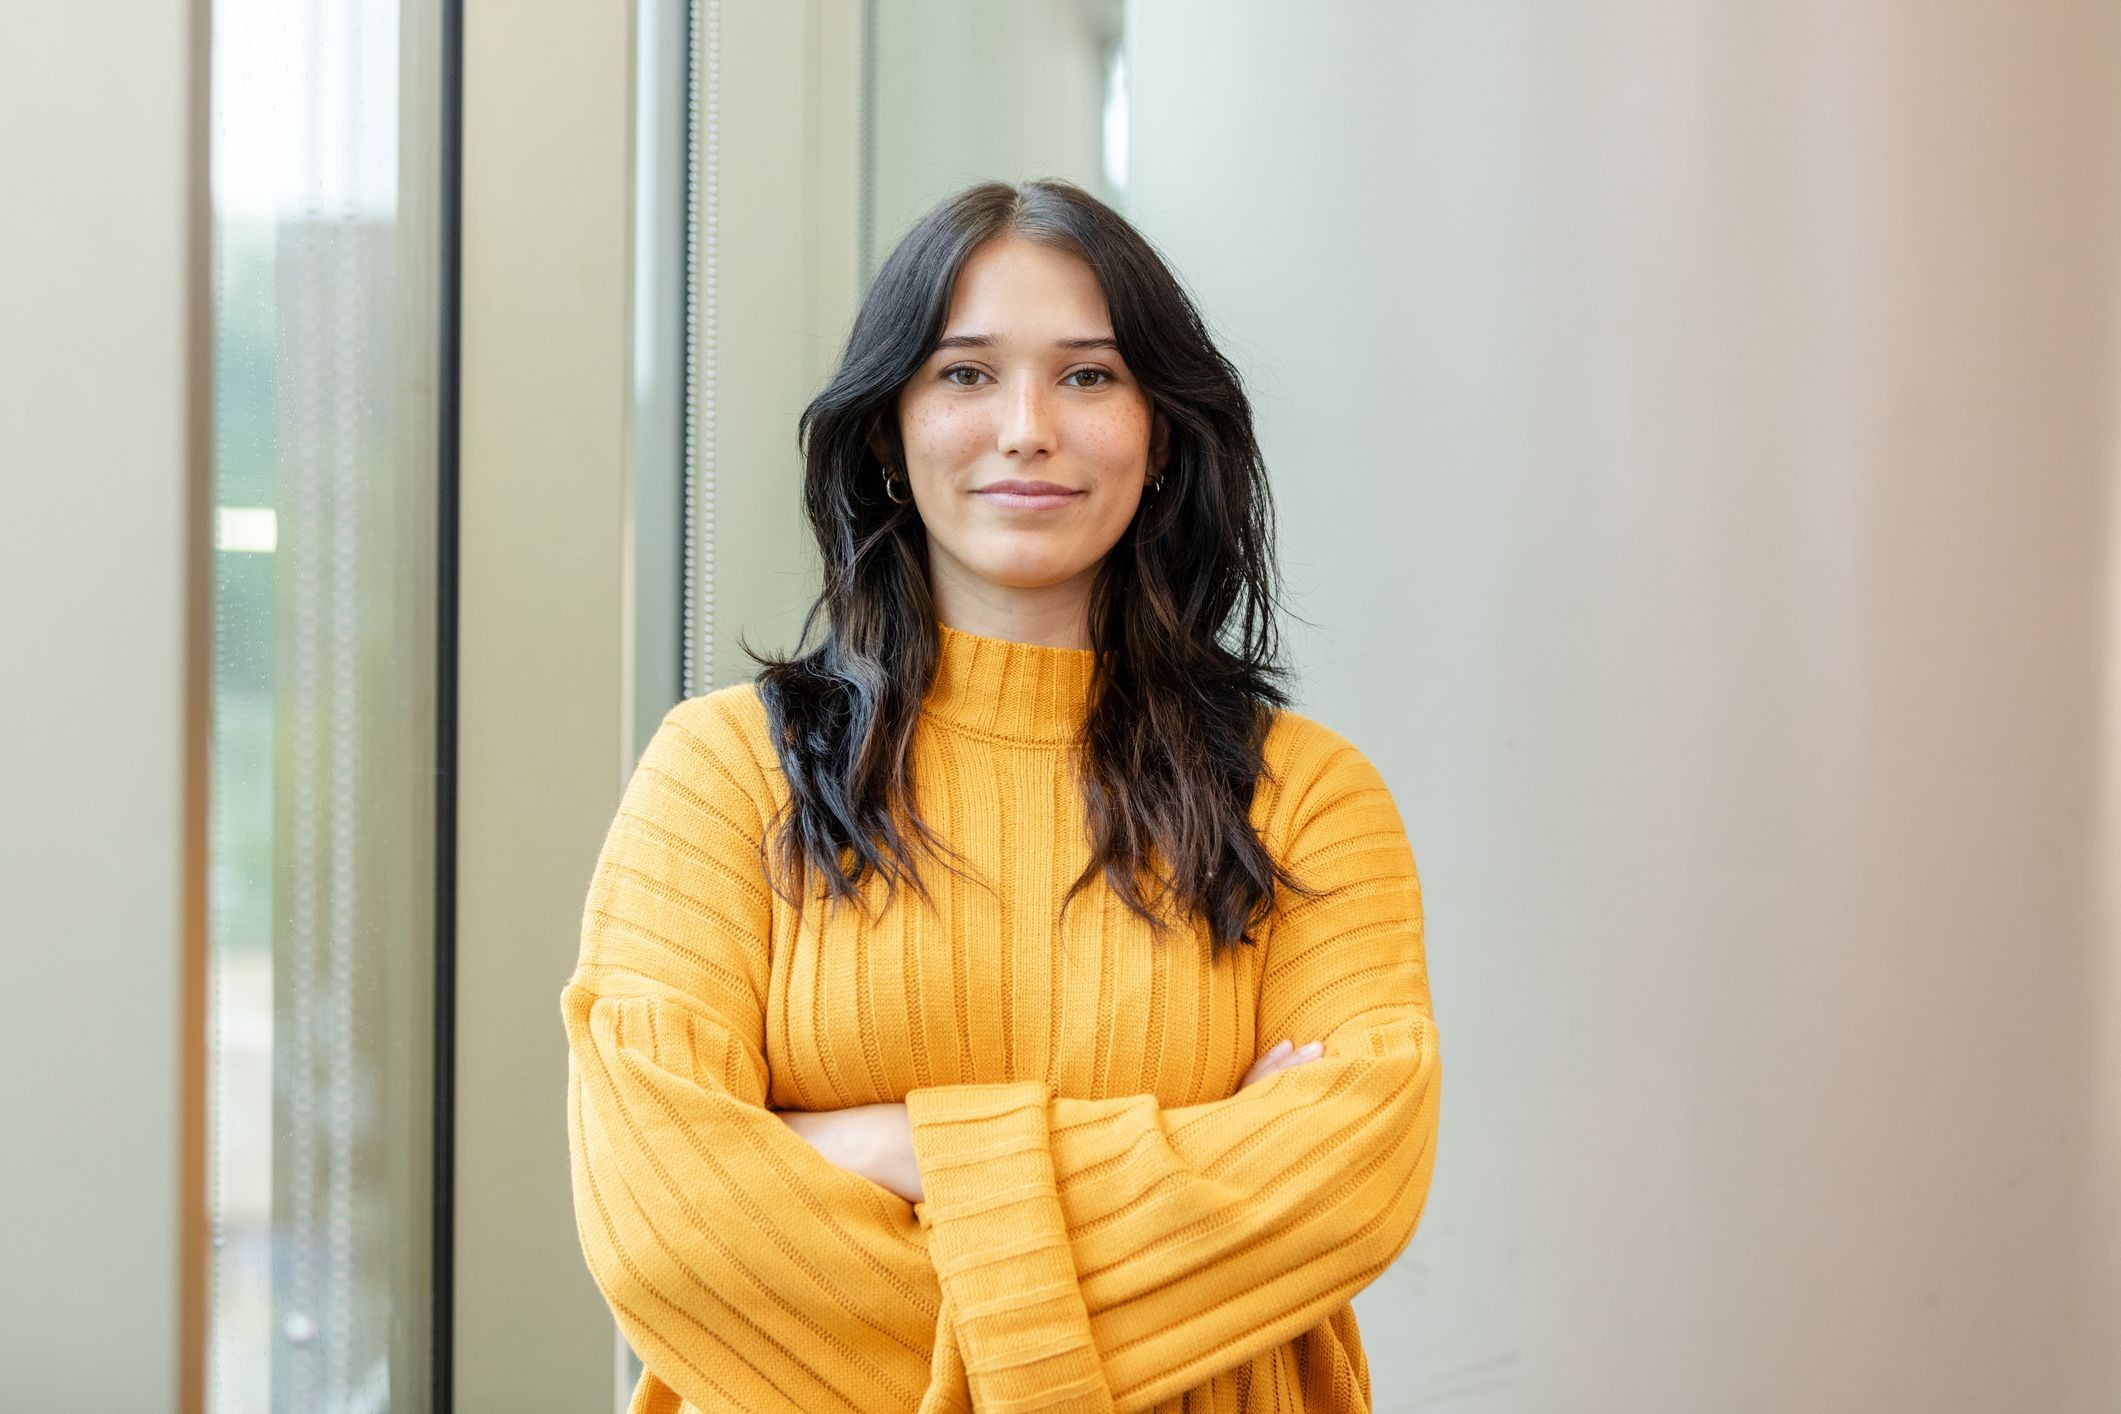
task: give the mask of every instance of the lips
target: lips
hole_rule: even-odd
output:
[[[979,494],[997,493],[1024,496],[1067,496],[1078,494],[1074,489],[1046,481],[1017,479],[1008,479],[988,484],[978,489]]]
[[[975,493],[994,507],[1035,512],[1052,512],[1070,505],[1082,492],[1043,480],[1007,479],[978,488]]]

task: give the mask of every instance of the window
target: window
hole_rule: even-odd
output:
[[[210,1253],[208,1408],[226,1414],[283,1409],[357,1411],[423,1408],[428,1385],[433,1188],[437,673],[440,52],[439,7],[416,0],[346,0],[290,8],[257,0],[214,0],[212,86],[215,569],[211,838],[208,1134]]]

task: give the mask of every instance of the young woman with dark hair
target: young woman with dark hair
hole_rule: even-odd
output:
[[[1270,491],[1241,382],[1162,259],[1119,214],[1069,183],[977,185],[930,211],[898,244],[865,298],[837,371],[802,416],[803,503],[823,556],[824,581],[795,656],[760,656],[757,678],[685,701],[667,714],[630,780],[589,886],[579,962],[561,997],[571,1051],[568,1108],[579,1233],[593,1276],[645,1366],[633,1410],[990,1410],[1367,1411],[1369,1375],[1350,1303],[1412,1240],[1433,1172],[1439,1077],[1416,865],[1394,802],[1368,758],[1334,731],[1289,709],[1279,660]]]

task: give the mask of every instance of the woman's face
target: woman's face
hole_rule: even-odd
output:
[[[1001,236],[976,249],[959,272],[938,346],[900,391],[897,410],[911,492],[928,537],[930,569],[939,599],[997,601],[1040,589],[1085,601],[1097,566],[1121,536],[1166,457],[1161,419],[1115,347],[1106,302],[1094,272],[1079,256],[1013,236]]]

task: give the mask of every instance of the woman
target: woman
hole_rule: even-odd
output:
[[[605,840],[585,907],[580,961],[562,996],[572,1064],[568,1108],[579,1233],[592,1273],[645,1367],[633,1411],[1368,1410],[1369,1378],[1349,1299],[1390,1265],[1414,1234],[1432,1173],[1439,1076],[1416,867],[1393,801],[1373,765],[1342,736],[1288,709],[1275,664],[1270,499],[1245,395],[1171,273],[1122,217],[1072,185],[979,185],[942,204],[909,232],[875,279],[835,376],[803,414],[804,502],[825,561],[820,645],[670,710],[644,752]]]

